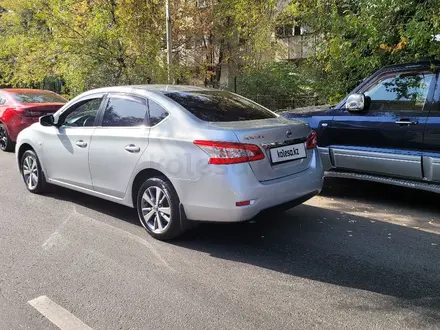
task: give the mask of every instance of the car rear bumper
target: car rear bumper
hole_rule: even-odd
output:
[[[258,182],[248,164],[239,164],[239,166],[247,166],[248,169],[243,168],[239,175],[234,175],[229,172],[223,175],[215,174],[202,176],[199,180],[187,182],[173,182],[179,194],[186,216],[189,220],[224,222],[237,222],[249,220],[261,212],[274,207],[284,209],[292,207],[301,203],[317,194],[321,191],[323,183],[323,168],[317,150],[314,151],[311,166],[306,170],[283,178],[262,182]],[[236,202],[251,201],[251,205],[243,206],[236,206]]]
[[[318,147],[318,149],[323,166],[325,172],[329,170],[333,167],[330,154],[330,148],[326,147]]]

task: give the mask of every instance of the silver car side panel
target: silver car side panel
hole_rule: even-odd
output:
[[[334,161],[335,168],[342,169],[346,169],[364,172],[375,173],[383,175],[388,175],[422,180],[421,165],[421,157],[419,156],[379,152],[362,151],[345,149],[330,148]]]
[[[423,167],[424,179],[428,181],[439,182],[440,182],[440,158],[428,156],[423,156]]]
[[[97,127],[92,135],[92,139],[89,150],[89,166],[94,190],[106,194],[119,198],[123,198],[126,192],[129,180],[140,158],[147,148],[149,128],[141,126],[142,127]],[[125,148],[132,146],[139,148],[139,152],[130,152]]]
[[[41,160],[45,165],[45,173],[48,180],[52,179],[63,182],[80,186],[88,189],[92,189],[92,181],[89,168],[89,151],[91,140],[95,127],[70,127],[64,128],[46,127],[42,127],[43,135],[42,139],[43,149],[43,154]],[[85,147],[80,147],[76,144],[81,141],[87,144]]]
[[[90,195],[96,197],[104,199],[110,201],[129,206],[132,206],[132,204],[126,204],[123,199],[115,197],[110,195],[95,191],[91,189],[84,188],[73,184],[52,179],[48,179],[48,182],[55,185],[70,189]]]

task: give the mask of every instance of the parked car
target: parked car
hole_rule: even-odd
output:
[[[292,112],[282,114],[287,118],[297,118],[307,121],[318,135],[320,153],[326,171],[326,176],[359,179],[380,182],[432,191],[440,193],[440,94],[438,70],[440,62],[421,62],[386,67],[378,71],[359,85],[340,103],[332,108],[296,114]]]
[[[38,121],[41,116],[54,113],[68,101],[57,94],[50,91],[29,89],[0,89],[0,149],[4,151],[13,151],[18,133],[25,128]]]
[[[43,116],[39,122],[19,133],[16,149],[17,162],[27,188],[32,193],[42,193],[47,183],[69,188],[137,209],[140,221],[150,235],[159,239],[168,239],[178,236],[187,228],[188,220],[233,222],[249,220],[262,211],[274,207],[281,209],[288,208],[303,202],[320,192],[323,181],[323,170],[316,146],[316,135],[305,122],[286,119],[249,100],[228,92],[193,87],[148,85],[106,88],[89,91],[73,99],[53,115]]]

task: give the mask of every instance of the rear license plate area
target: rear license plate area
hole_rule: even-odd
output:
[[[291,161],[302,159],[307,157],[306,151],[304,143],[299,143],[297,144],[287,145],[270,149],[271,163],[274,164],[278,164]]]

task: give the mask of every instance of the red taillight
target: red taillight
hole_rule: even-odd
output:
[[[210,156],[209,164],[225,165],[226,164],[234,164],[260,160],[265,158],[264,154],[260,148],[256,145],[239,143],[229,142],[206,141],[202,140],[197,140],[193,142]]]
[[[21,109],[19,108],[9,108],[5,109],[5,112],[15,112],[13,113],[21,114]]]
[[[33,106],[21,105],[17,105],[13,108],[6,109],[12,111],[21,116],[26,117],[40,117],[47,114],[53,114],[59,107],[48,106],[42,105]]]
[[[251,205],[251,201],[249,200],[245,201],[236,202],[236,206],[238,207],[242,206],[246,206]]]
[[[5,110],[9,111],[7,110],[14,112],[18,115],[28,117],[26,116],[30,116],[30,115],[27,109],[23,107],[19,106],[15,106],[14,108],[9,108]]]
[[[315,131],[312,131],[308,137],[307,139],[306,146],[307,149],[312,149],[316,147],[317,147],[318,144],[317,135]]]

